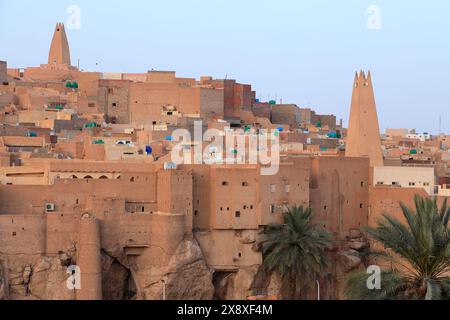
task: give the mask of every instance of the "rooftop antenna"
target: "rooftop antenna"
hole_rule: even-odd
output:
[[[443,134],[442,129],[442,118],[440,114],[439,117],[439,135],[442,135]]]

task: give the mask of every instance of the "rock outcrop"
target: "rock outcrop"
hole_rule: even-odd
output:
[[[0,260],[0,300],[7,300],[9,297],[9,292],[7,275],[6,262],[1,259]]]
[[[160,273],[159,281],[155,281],[144,289],[145,295],[145,299],[154,300],[161,300],[164,296],[168,300],[209,300],[214,298],[214,287],[212,281],[212,272],[206,264],[202,251],[197,241],[193,238],[185,238],[179,245],[167,266]]]
[[[214,282],[215,286],[215,295],[216,299],[225,300],[244,300],[248,297],[253,295],[252,285],[253,285],[255,277],[258,272],[259,264],[254,266],[248,266],[239,268],[236,272],[221,272],[216,278]]]
[[[63,260],[59,257],[43,257],[36,258],[32,263],[27,259],[15,259],[14,263],[8,266],[9,298],[15,300],[71,300],[75,299],[75,292],[67,286],[67,279],[71,276],[67,272],[66,260]]]

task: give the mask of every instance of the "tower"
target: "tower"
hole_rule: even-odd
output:
[[[346,150],[345,155],[351,157],[366,157],[370,158],[370,167],[383,166],[383,160],[379,127],[374,94],[370,70],[367,76],[362,70],[359,75],[356,72],[351,103],[350,117],[346,142]]]
[[[63,23],[57,23],[55,29],[50,49],[48,63],[50,65],[64,65],[71,66],[70,56],[70,52],[67,38],[65,30]]]

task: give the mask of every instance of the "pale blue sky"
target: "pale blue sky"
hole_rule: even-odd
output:
[[[74,4],[81,8],[81,30],[67,30],[74,66],[79,57],[82,69],[118,72],[145,72],[150,69],[175,70],[179,76],[190,77],[209,75],[218,78],[234,78],[243,83],[251,83],[261,99],[276,98],[303,106],[309,106],[321,113],[333,113],[347,121],[354,71],[361,68],[372,70],[381,127],[405,127],[437,133],[439,116],[442,116],[443,129],[450,134],[450,0],[415,1],[399,0],[313,0],[306,1],[222,0],[121,1],[62,0],[0,0],[0,60],[7,60],[10,67],[36,66],[46,62],[54,25],[58,21],[67,22],[67,6]],[[381,30],[369,30],[366,25],[369,16],[366,9],[371,5],[378,5],[381,10]]]

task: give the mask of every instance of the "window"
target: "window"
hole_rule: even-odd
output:
[[[117,102],[113,102],[112,105],[112,107],[117,107],[118,103],[117,105]]]
[[[194,213],[195,216],[198,216],[198,210],[195,210]]]
[[[236,211],[235,213],[235,217],[238,218],[240,218],[241,214],[241,212],[240,211]]]
[[[286,185],[284,186],[285,192],[285,193],[289,193],[290,191],[290,185]]]
[[[270,191],[271,193],[275,193],[276,191],[276,185],[272,184],[270,186]]]
[[[415,182],[409,182],[409,186],[415,186]]]
[[[227,186],[230,184],[226,181],[222,181],[222,186]]]
[[[361,187],[364,187],[364,181],[361,181]]]
[[[362,209],[363,208],[363,204],[361,202],[360,204],[360,208]]]
[[[424,181],[423,186],[428,186],[431,184],[429,182],[425,182]]]
[[[249,183],[247,182],[242,182],[242,186],[245,187],[249,186]]]
[[[384,182],[383,181],[379,181],[375,184],[380,185],[384,185]]]
[[[270,213],[272,213],[272,214],[276,212],[276,210],[275,205],[271,204],[273,205],[270,205]]]

